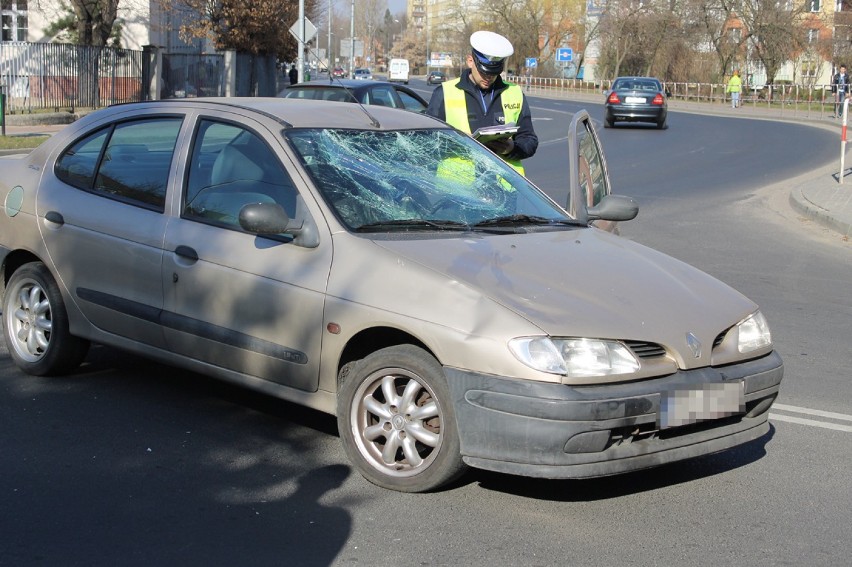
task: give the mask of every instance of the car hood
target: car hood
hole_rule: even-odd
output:
[[[396,256],[437,272],[455,284],[461,284],[516,313],[551,336],[579,336],[656,342],[681,353],[687,349],[686,334],[691,333],[710,346],[718,335],[756,310],[755,304],[727,285],[699,270],[671,257],[628,240],[597,229],[505,235],[473,235],[467,238],[373,241]]]

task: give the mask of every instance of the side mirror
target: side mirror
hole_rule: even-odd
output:
[[[262,235],[269,235],[286,233],[296,235],[301,228],[301,224],[295,225],[281,205],[276,203],[251,203],[242,207],[239,214],[239,224],[246,231]]]
[[[639,206],[631,197],[620,195],[607,195],[596,205],[587,209],[588,218],[589,222],[597,220],[612,221],[628,221],[634,219],[638,214]]]
[[[317,228],[310,217],[304,209],[303,203],[300,197],[297,201],[296,217],[301,218],[306,218],[307,221],[296,221],[290,217],[281,205],[277,203],[253,203],[243,206],[239,214],[239,222],[241,227],[248,232],[259,235],[271,235],[288,234],[294,237],[293,243],[310,249],[318,246],[319,240]]]

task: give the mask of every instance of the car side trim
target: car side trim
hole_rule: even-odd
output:
[[[170,329],[213,341],[225,345],[250,351],[287,362],[303,365],[308,363],[308,357],[306,353],[280,345],[223,327],[215,325],[137,302],[85,288],[77,288],[76,294],[79,299],[141,320],[157,324]]]

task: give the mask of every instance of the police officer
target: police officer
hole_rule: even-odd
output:
[[[458,129],[470,134],[479,128],[512,123],[518,125],[518,132],[513,137],[485,143],[489,148],[522,173],[521,160],[533,156],[537,149],[538,139],[533,128],[529,106],[520,86],[502,80],[500,74],[504,68],[505,59],[514,53],[513,45],[504,36],[488,31],[477,31],[470,36],[472,52],[466,58],[467,67],[458,79],[445,82],[433,92],[426,113],[443,120]]]

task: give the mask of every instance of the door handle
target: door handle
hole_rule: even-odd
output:
[[[191,247],[183,245],[180,245],[175,248],[175,254],[193,262],[198,261],[199,257],[195,249]]]
[[[62,214],[58,212],[54,211],[48,211],[45,215],[45,220],[51,223],[60,225],[64,225],[64,218]]]

